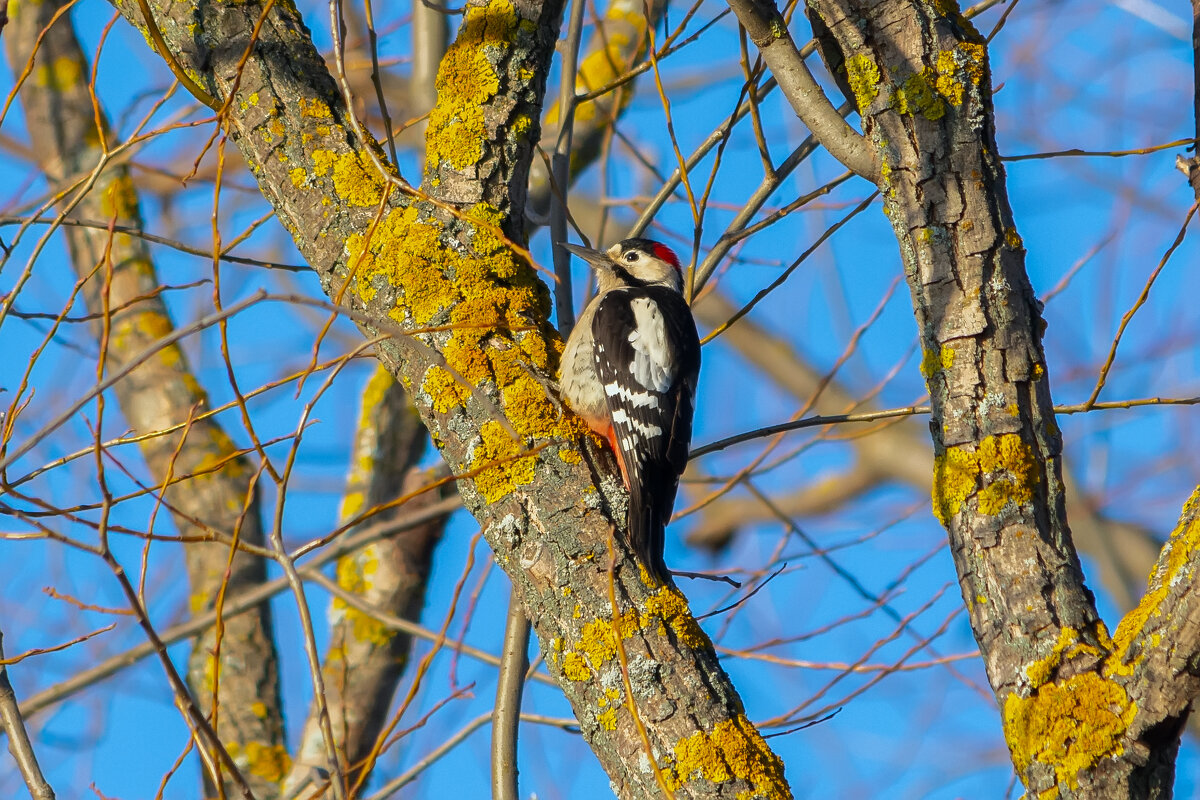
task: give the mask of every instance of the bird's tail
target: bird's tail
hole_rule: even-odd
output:
[[[658,583],[666,583],[670,573],[667,567],[663,556],[665,544],[665,524],[651,498],[645,497],[643,492],[634,490],[630,494],[627,524],[629,535],[629,544],[651,577]]]

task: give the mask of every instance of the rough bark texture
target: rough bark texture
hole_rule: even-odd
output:
[[[266,579],[263,559],[240,552],[230,555],[230,540],[263,545],[257,494],[252,488],[253,469],[212,418],[193,421],[182,444],[180,431],[145,439],[140,446],[155,484],[170,487],[161,492],[180,535],[190,540],[183,548],[193,614],[214,608],[220,594],[226,603]],[[188,667],[188,683],[204,713],[211,714],[218,685],[217,732],[259,798],[274,797],[287,763],[269,605],[265,603],[224,619],[221,634],[214,625],[194,640]],[[63,15],[42,40],[31,78],[21,93],[30,139],[39,164],[51,185],[63,190],[101,164],[100,136],[112,137],[105,121],[97,122],[88,88],[89,67],[67,15]],[[137,237],[80,227],[66,227],[72,267],[85,284],[82,293],[90,313],[109,316],[104,366],[113,374],[173,330],[145,242]],[[113,387],[123,415],[136,434],[148,434],[178,426],[207,410],[207,397],[192,375],[181,347],[166,346]],[[114,164],[103,170],[73,212],[74,217],[136,228],[142,226],[138,200],[127,167]],[[32,56],[34,41],[62,3],[13,3],[14,17],[5,35],[9,61],[17,75]],[[97,343],[102,327],[96,323]]]
[[[531,145],[537,139],[542,93],[561,13],[558,1],[474,0],[467,4],[459,34],[438,71],[438,103],[428,125],[426,199],[400,193],[375,170],[378,147],[355,136],[335,87],[294,10],[279,3],[271,10],[241,74],[228,119],[244,158],[328,293],[359,310],[366,330],[423,329],[420,348],[401,335],[379,345],[381,360],[404,382],[451,469],[464,476],[459,488],[500,562],[521,592],[549,664],[581,722],[583,730],[621,797],[658,796],[659,790],[628,701],[617,649],[625,651],[636,707],[663,778],[677,797],[789,797],[780,762],[746,718],[739,698],[679,591],[643,580],[617,536],[616,610],[610,608],[607,541],[626,501],[610,457],[601,454],[579,420],[560,411],[539,380],[552,375],[561,343],[547,323],[549,293],[509,242],[520,234]],[[182,64],[220,99],[230,91],[262,6],[256,3],[225,5],[184,3],[154,4],[160,28]],[[127,18],[140,22],[137,2],[117,3]]]
[[[970,618],[1001,713],[1014,764],[1030,793],[1042,797],[1169,797],[1179,732],[1197,688],[1195,672],[1197,645],[1191,576],[1197,560],[1197,497],[1193,496],[1151,579],[1150,591],[1110,638],[1083,580],[1066,519],[1058,427],[1054,421],[1041,335],[1040,308],[1024,270],[1024,250],[1012,218],[994,138],[990,74],[985,41],[950,1],[928,4],[898,0],[811,0],[808,10],[827,53],[840,52],[844,79],[861,111],[864,132],[880,153],[885,211],[897,237],[925,356],[921,365],[931,394],[934,450],[933,510],[946,527]]]

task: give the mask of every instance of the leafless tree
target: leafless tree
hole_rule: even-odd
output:
[[[108,28],[81,24],[104,13],[92,0],[11,4],[0,22],[14,83],[0,117],[12,181],[3,198],[0,323],[7,358],[0,477],[8,549],[38,563],[47,598],[5,596],[4,633],[39,642],[0,665],[0,714],[21,782],[35,798],[52,797],[44,712],[83,696],[100,731],[116,676],[149,658],[188,732],[171,764],[140,767],[164,797],[185,793],[179,767],[201,770],[204,797],[382,798],[423,777],[490,721],[492,795],[520,797],[517,757],[534,766],[538,793],[570,796],[575,767],[528,755],[543,735],[586,743],[617,797],[780,798],[809,793],[880,796],[886,787],[812,776],[792,759],[808,730],[833,731],[871,694],[920,686],[925,708],[961,691],[994,733],[971,757],[916,772],[906,791],[942,786],[968,768],[1020,782],[1035,797],[1169,797],[1197,679],[1200,610],[1193,607],[1200,502],[1194,492],[1168,535],[1164,513],[1119,513],[1136,499],[1176,506],[1198,478],[1183,421],[1147,465],[1128,441],[1111,478],[1097,479],[1095,433],[1103,414],[1190,414],[1196,382],[1168,374],[1194,349],[1196,330],[1134,336],[1138,312],[1184,242],[1200,193],[1196,158],[1179,157],[1190,209],[1135,172],[1117,181],[1087,159],[1173,157],[1196,139],[1170,139],[1144,115],[1139,149],[1072,150],[1005,112],[1001,73],[1037,112],[1070,103],[1082,83],[1056,80],[1042,51],[1063,8],[902,0],[812,0],[804,7],[749,0],[674,9],[665,4],[469,0],[462,8],[415,2],[410,12],[345,4],[118,0]],[[554,370],[579,292],[561,243],[571,232],[602,242],[653,231],[689,257],[688,294],[712,352],[702,404],[730,438],[695,449],[681,508],[693,547],[738,556],[681,588],[652,581],[624,546],[625,495],[611,454],[557,398]],[[1004,161],[1058,164],[1121,201],[1052,289],[1035,292]],[[1060,296],[1091,260],[1148,242],[1157,248],[1131,294],[1116,287],[1097,304],[1104,345],[1070,358],[1043,341]],[[772,302],[803,303],[803,275],[842,280],[833,354],[805,352],[796,313],[772,314]],[[462,506],[511,586],[507,614],[489,601],[497,576],[446,522]],[[829,249],[870,223],[891,242],[869,267],[836,262]],[[962,605],[928,579],[902,600],[909,579],[948,551]],[[864,345],[901,307],[907,285],[917,339]],[[878,576],[889,528],[911,526],[916,544]],[[1082,551],[1093,586],[1125,614],[1110,633],[1084,578]],[[70,674],[24,675],[28,663],[71,656]],[[850,312],[845,282],[868,288],[876,309]],[[849,722],[838,757],[855,764],[863,731]],[[997,144],[1007,126],[1037,150],[1015,157]],[[459,681],[459,658],[487,666],[484,684]],[[821,451],[831,471],[806,475],[797,456]],[[1051,376],[1082,402],[1055,406]],[[809,642],[848,636],[813,659]],[[303,709],[289,744],[284,711]],[[468,626],[489,631],[481,647],[467,642]],[[1160,91],[1199,97],[1188,80]],[[298,669],[308,692],[286,690]],[[1069,418],[1085,444],[1072,451]],[[530,628],[540,655],[527,663]]]

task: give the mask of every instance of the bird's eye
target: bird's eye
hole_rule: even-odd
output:
[[[628,251],[624,257],[626,261],[631,263],[637,261],[639,257],[638,251]]]

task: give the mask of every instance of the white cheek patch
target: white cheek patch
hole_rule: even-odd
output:
[[[648,389],[662,393],[667,391],[671,386],[674,368],[670,350],[668,346],[664,321],[656,304],[647,298],[635,298],[630,303],[635,319],[635,327],[627,336],[636,356],[630,366],[630,371],[635,380]]]

